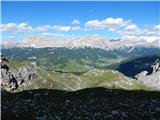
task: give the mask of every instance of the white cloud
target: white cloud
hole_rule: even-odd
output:
[[[136,39],[143,40],[144,40],[148,42],[151,42],[159,40],[160,38],[159,36],[140,36]]]
[[[64,35],[65,34],[55,33],[42,33],[42,35],[47,36],[56,36],[63,37]]]
[[[52,30],[63,32],[67,32],[71,30],[75,31],[80,30],[80,27],[78,26],[70,27],[72,26],[62,26],[54,25],[56,26],[44,25],[43,26],[39,26],[34,29],[34,31],[39,32],[43,32],[47,31],[51,29]]]
[[[96,20],[90,20],[92,21],[88,21],[85,25],[86,28],[91,29],[104,29],[105,27],[100,21]]]
[[[52,27],[49,25],[42,25],[44,26],[39,26],[35,28],[34,29],[35,32],[43,32],[47,31]]]
[[[43,25],[37,26],[33,28],[33,27],[26,23],[13,23],[1,24],[0,27],[0,31],[5,32],[22,33],[22,32],[27,33],[41,33],[41,35],[48,36],[63,36],[67,37],[67,35],[61,34],[61,32],[76,31],[83,29],[84,32],[88,30],[99,29],[104,30],[110,32],[114,32],[120,35],[122,39],[133,40],[145,40],[149,42],[155,41],[160,39],[160,25],[156,25],[149,28],[146,28],[146,26],[143,30],[141,25],[141,28],[135,24],[134,24],[129,20],[125,20],[122,18],[106,18],[106,19],[99,21],[101,20],[91,20],[85,23],[85,25],[82,29],[80,26],[76,25],[69,26],[61,25],[52,25],[54,26],[48,25]],[[77,24],[78,24],[78,22],[77,20],[73,20],[72,23]],[[11,35],[13,35],[12,33]]]
[[[26,23],[19,23],[21,24],[13,23],[9,23],[5,24],[1,24],[0,29],[2,30],[0,31],[7,32],[27,32],[25,31],[29,32],[32,32],[32,27],[30,26]]]
[[[151,42],[150,43],[155,41],[159,41],[160,37],[158,36],[150,36],[144,35],[138,36],[134,35],[136,36],[132,35],[124,35],[123,37],[122,35],[122,40],[130,41],[135,42],[141,41],[145,42],[143,41],[147,42]],[[159,44],[159,46],[160,46],[160,45]]]
[[[159,41],[160,44],[160,32],[156,30],[160,29],[159,28],[158,24],[157,26],[150,27],[152,28],[147,28],[141,29],[136,25],[132,23],[131,24],[127,26],[123,29],[122,29],[117,32],[121,35],[121,39],[132,41],[141,41],[150,42],[150,43],[155,41]]]
[[[114,28],[110,28],[106,30],[109,32],[113,32],[117,30]]]
[[[74,27],[68,26],[62,26],[56,25],[52,26],[48,25],[44,25],[38,26],[34,28],[26,23],[18,23],[20,24],[14,23],[9,23],[5,24],[1,24],[0,27],[0,31],[5,32],[16,32],[14,33],[21,32],[46,32],[50,30],[58,31],[63,32],[67,32],[71,30],[75,31],[80,30],[80,27],[78,26],[72,26]]]
[[[52,30],[61,31],[66,32],[72,29],[71,28],[70,26],[59,26],[55,25],[57,26],[52,26]]]
[[[159,25],[155,25],[154,28],[155,30],[159,30],[160,32],[160,23]]]
[[[136,40],[137,38],[137,36],[131,35],[123,35],[122,38],[124,40]]]
[[[123,26],[124,24],[124,22],[122,18],[116,18],[118,19],[110,18],[106,18],[108,19],[104,20],[104,23],[110,25]]]
[[[148,32],[150,31],[148,29],[144,29],[144,30],[139,28],[136,24],[130,23],[130,24],[125,27],[125,28],[118,31],[117,33],[118,33],[122,36],[139,36],[146,35],[147,31]]]
[[[160,31],[150,31],[146,32],[146,35],[151,36],[160,36]]]
[[[76,31],[80,30],[80,27],[79,26],[77,26],[70,28],[74,31]]]
[[[103,20],[100,21],[96,19],[97,20],[91,20],[87,22],[86,21],[85,27],[89,29],[106,29],[111,28],[115,29],[121,27],[126,26],[130,24],[130,21],[126,21],[122,19],[124,18],[114,18],[116,19],[112,18],[105,18],[107,19]]]
[[[80,21],[76,19],[75,18],[72,22],[72,24],[80,24]]]
[[[154,33],[152,33],[152,39],[150,35],[151,35],[151,31],[149,30],[146,32],[143,31],[145,30],[141,30],[137,25],[132,23],[131,20],[125,20],[122,18],[107,18],[104,20],[100,20],[102,21],[97,20],[93,20],[89,21],[85,24],[85,29],[87,30],[100,29],[105,30],[109,32],[113,32],[118,33],[121,37],[123,39],[134,40],[138,40],[142,39],[148,41],[149,41],[149,37],[150,37],[150,41],[158,40],[157,39],[157,35]]]
[[[132,24],[130,25],[128,25],[128,26],[124,28],[124,30],[129,31],[137,32],[141,30],[136,26],[138,25]]]
[[[1,24],[0,27],[0,31],[8,32],[13,31],[17,29],[17,24],[15,23],[8,23],[6,24]]]
[[[20,23],[17,27],[18,31],[21,32],[27,31],[28,32],[32,32],[32,27],[30,26],[26,23]]]

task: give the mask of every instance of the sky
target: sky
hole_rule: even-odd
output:
[[[127,1],[121,2],[102,1],[100,2],[96,1],[88,2],[81,1],[77,2],[59,2],[49,1],[47,2],[43,1],[39,2],[27,1],[28,2],[20,1],[13,1],[15,2],[7,1],[3,1],[1,4],[1,16],[2,16],[0,28],[2,35],[2,40],[22,40],[30,36],[40,36],[46,38],[59,38],[57,39],[66,38],[74,38],[78,37],[91,35],[96,36],[103,36],[109,39],[124,39],[137,38],[140,36],[144,39],[156,39],[159,34],[160,26],[160,2],[147,1],[141,2],[136,1],[132,2]]]

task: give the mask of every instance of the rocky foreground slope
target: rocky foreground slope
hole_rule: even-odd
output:
[[[73,92],[54,90],[41,89],[37,90],[25,91],[17,93],[10,93],[2,92],[2,120],[160,120],[160,92],[134,91],[129,91],[101,88],[91,88]]]
[[[4,89],[10,91],[16,90],[18,87],[27,82],[31,80],[36,77],[36,70],[30,65],[25,66],[21,65],[18,65],[18,63],[16,67],[16,62],[14,62],[14,66],[10,66],[9,62],[2,54],[1,56],[1,62],[0,60],[1,68],[1,78],[0,80],[2,89]]]

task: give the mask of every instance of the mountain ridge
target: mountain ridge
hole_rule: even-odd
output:
[[[151,42],[150,41],[138,40],[118,40],[110,40],[104,37],[100,36],[86,36],[78,38],[74,38],[58,39],[48,39],[37,36],[31,36],[19,42],[11,44],[4,40],[5,41],[1,43],[2,48],[9,48],[18,47],[22,48],[29,47],[38,48],[53,47],[57,47],[74,48],[86,48],[84,47],[98,48],[108,50],[120,49],[124,49],[126,47],[147,47],[160,48],[160,42],[156,40]]]

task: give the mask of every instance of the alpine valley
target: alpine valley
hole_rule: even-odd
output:
[[[25,75],[30,67],[34,69],[34,71],[28,71],[36,74],[35,79],[31,80],[25,80],[25,83],[16,81],[19,83],[16,88],[9,85],[7,85],[15,91],[29,90],[32,89],[49,88],[56,89],[73,91],[86,88],[99,87],[112,88],[137,90],[138,89],[145,90],[160,89],[159,58],[160,60],[160,46],[159,41],[153,41],[152,43],[144,41],[136,41],[128,42],[124,40],[108,40],[105,38],[98,36],[87,36],[82,38],[71,40],[46,40],[42,38],[33,36],[35,37],[30,37],[22,41],[23,42],[12,44],[16,46],[10,46],[10,44],[2,44],[2,54],[6,57],[9,62],[11,71],[13,71],[15,78],[20,74]],[[148,79],[150,77],[147,84],[145,79]],[[153,67],[154,63],[157,67]],[[152,74],[153,72],[155,75],[154,77]],[[21,70],[21,73],[17,72]],[[26,71],[22,69],[26,69]]]

